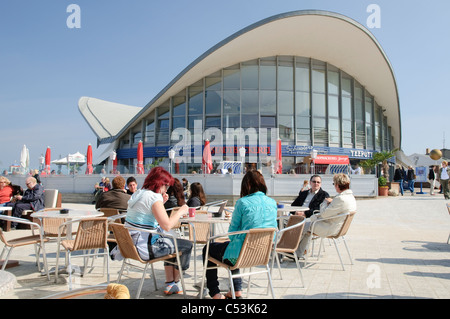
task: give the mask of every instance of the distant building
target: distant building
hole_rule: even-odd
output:
[[[222,140],[210,144],[214,153],[224,152],[219,160],[240,161],[239,147],[244,146],[246,150],[245,162],[256,167],[274,165],[276,136],[264,136],[260,133],[277,128],[282,142],[283,171],[294,169],[299,173],[304,172],[306,160],[314,149],[320,154],[348,156],[352,162],[372,157],[373,152],[401,148],[401,124],[399,98],[393,69],[380,44],[364,26],[340,14],[323,11],[294,11],[270,17],[247,27],[220,42],[189,65],[143,108],[122,105],[83,96],[78,103],[80,111],[96,135],[99,144],[112,143],[110,148],[116,150],[118,165],[128,167],[131,173],[136,165],[137,146],[140,140],[144,142],[144,163],[149,164],[158,159],[168,159],[168,150],[178,143],[179,139],[170,140],[175,129],[185,128],[190,134],[189,142],[203,140],[208,129],[216,128],[223,132]],[[254,128],[257,139],[236,140],[230,149],[225,139],[227,130],[242,128],[246,132]],[[185,173],[200,169],[201,161],[176,164],[176,172]],[[184,156],[194,149],[184,149]]]

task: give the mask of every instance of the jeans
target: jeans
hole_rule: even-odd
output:
[[[219,284],[217,273],[217,269],[208,269],[206,272],[206,284],[209,291],[209,295],[212,297],[217,294],[220,293]],[[220,261],[222,261],[222,259],[229,242],[222,243],[210,243],[209,250],[209,256]],[[241,278],[233,278],[233,285],[235,291],[242,291],[242,282]],[[229,260],[225,259],[223,262],[228,265],[233,265]],[[212,267],[216,265],[208,260],[208,267]],[[206,246],[203,249],[203,261],[205,260]],[[239,274],[239,269],[237,269],[232,271],[232,274]]]
[[[414,186],[415,180],[409,180],[408,183],[408,189],[412,192],[410,193],[414,193]]]
[[[404,193],[403,180],[404,179],[399,179],[401,180],[396,180],[393,182],[397,182],[399,183],[400,191],[401,195],[405,194]]]

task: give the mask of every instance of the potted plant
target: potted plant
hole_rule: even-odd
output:
[[[385,177],[382,176],[378,178],[378,195],[381,196],[388,196],[389,187],[387,185],[387,181]]]

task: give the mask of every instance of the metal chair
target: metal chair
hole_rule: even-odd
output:
[[[347,233],[356,212],[349,212],[326,218],[322,218],[318,219],[312,223],[310,231],[313,237],[313,240],[320,238],[321,239],[319,249],[318,260],[320,256],[320,252],[322,248],[324,238],[332,239],[334,243],[343,271],[345,268],[343,262],[337,243],[338,240],[342,240],[344,244],[348,254],[351,263],[353,266],[353,263],[351,255],[344,237]],[[317,224],[323,222],[328,221],[339,218],[345,218],[340,229],[336,234],[327,236],[319,236],[314,233],[314,229]]]
[[[186,298],[185,286],[184,282],[183,273],[179,256],[181,255],[178,249],[176,238],[170,234],[166,233],[162,234],[155,230],[149,230],[127,226],[117,223],[111,223],[110,226],[114,233],[121,254],[124,259],[122,265],[117,282],[120,283],[122,275],[126,265],[135,268],[143,270],[143,274],[141,278],[136,297],[138,300],[140,295],[144,281],[148,266],[150,265],[152,270],[152,274],[155,290],[157,290],[156,278],[153,266],[154,262],[164,261],[174,265],[177,265],[180,270],[180,276],[184,298]],[[153,234],[163,235],[174,239],[175,253],[158,258],[147,260],[142,260],[138,252],[129,232],[129,229],[143,231]],[[145,265],[145,268],[131,263],[131,259]],[[176,258],[176,263],[169,260],[174,258]]]
[[[66,250],[68,257],[69,287],[69,290],[72,290],[72,277],[71,279],[72,272],[71,257],[90,257],[100,255],[104,255],[104,263],[106,263],[107,277],[107,281],[109,285],[109,249],[107,243],[107,234],[108,226],[106,217],[98,217],[96,218],[88,218],[68,221],[60,225],[59,230],[57,246],[57,252],[55,276],[55,282],[57,282],[58,276],[58,270],[59,258],[61,246]],[[74,240],[61,240],[62,234],[62,229],[68,225],[68,224],[79,223],[79,224],[76,236]],[[88,251],[80,255],[72,256],[72,253],[76,251]],[[85,260],[84,274],[86,271],[87,265]],[[90,253],[91,249],[95,252]],[[103,251],[99,251],[99,249],[103,249]]]
[[[47,259],[45,249],[44,243],[48,241],[48,240],[44,238],[42,229],[40,225],[36,223],[20,218],[0,215],[0,220],[23,224],[30,226],[32,234],[31,236],[26,236],[12,239],[8,240],[5,235],[2,229],[0,227],[0,239],[5,245],[0,255],[0,259],[3,259],[4,253],[7,252],[6,258],[3,261],[3,265],[1,270],[5,270],[11,253],[14,248],[29,245],[35,245],[36,263],[40,272],[41,269],[39,258],[41,248],[42,250],[44,264],[44,267],[48,280],[50,280],[48,269]],[[38,233],[37,235],[33,232],[37,229]]]
[[[196,264],[197,258],[197,245],[205,245],[208,241],[210,234],[211,228],[211,224],[203,222],[189,222],[189,241],[193,242],[194,262],[194,282],[198,281],[197,280],[197,268]],[[195,212],[197,214],[207,214],[207,211],[201,210]]]
[[[302,216],[290,215],[286,227],[282,229],[277,232],[277,236],[276,245],[274,245],[271,270],[273,268],[274,262],[276,259],[280,274],[280,278],[282,278],[280,263],[278,255],[280,254],[294,258],[300,277],[303,286],[304,286],[304,282],[302,273],[298,258],[296,251],[298,248],[306,219]]]
[[[273,298],[275,298],[271,278],[269,265],[268,265],[272,249],[273,241],[276,228],[260,228],[258,229],[254,229],[232,232],[211,237],[208,241],[205,252],[206,256],[204,266],[200,294],[200,299],[203,298],[204,285],[207,269],[212,269],[222,267],[226,269],[228,273],[231,288],[232,298],[236,299],[233,282],[233,278],[240,277],[249,276],[248,289],[247,295],[249,294],[250,286],[250,276],[255,274],[266,273],[267,275],[269,287]],[[209,247],[211,242],[220,237],[238,235],[241,234],[246,234],[239,256],[234,266],[231,266],[224,263],[209,256]],[[250,268],[249,272],[233,275],[230,271],[237,269],[244,269],[246,268]],[[265,269],[252,272],[251,267],[264,266]],[[214,262],[217,266],[208,268],[208,261]]]

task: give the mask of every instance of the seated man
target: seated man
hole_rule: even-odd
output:
[[[27,177],[26,182],[27,189],[23,195],[15,195],[12,201],[13,208],[12,211],[12,216],[21,218],[24,210],[31,210],[36,211],[44,209],[44,187],[37,183],[35,177]],[[12,223],[11,226],[12,229],[16,229],[18,223]]]
[[[131,176],[131,177],[128,178],[126,182],[127,186],[127,194],[132,195],[135,191],[136,193],[137,187],[138,187],[137,182],[135,178]]]
[[[125,187],[125,180],[122,176],[118,176],[113,179],[112,184],[112,189],[106,192],[102,193],[96,203],[95,207],[96,209],[105,208],[113,208],[121,210],[126,212],[128,205],[128,201],[131,196],[126,192]]]
[[[313,175],[310,179],[310,183],[311,187],[309,190],[301,191],[298,196],[290,206],[295,206],[308,207],[310,210],[303,212],[290,212],[293,214],[303,216],[307,218],[311,217],[314,213],[314,211],[319,211],[321,203],[326,199],[330,197],[328,193],[321,188],[321,177],[318,175]]]

